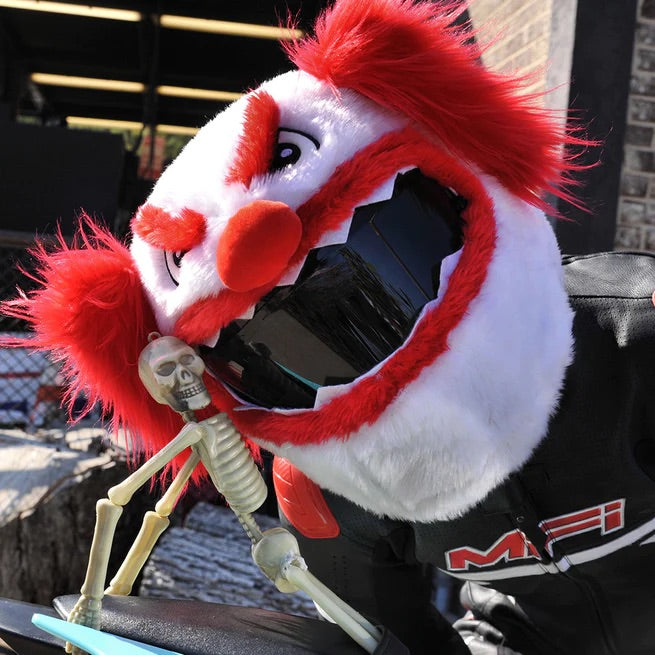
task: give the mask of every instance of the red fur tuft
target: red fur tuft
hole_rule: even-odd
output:
[[[259,91],[250,96],[244,114],[243,132],[240,138],[237,150],[238,154],[226,178],[227,183],[239,182],[249,188],[253,177],[267,173],[273,157],[279,123],[279,109],[274,99],[267,92]]]
[[[520,95],[522,80],[509,78],[485,69],[478,61],[479,49],[469,42],[471,33],[452,24],[461,9],[459,0],[447,0],[437,3],[408,0],[340,0],[317,19],[314,36],[285,46],[292,61],[302,70],[338,88],[353,89],[382,106],[404,115],[432,133],[443,146],[497,178],[508,190],[523,199],[544,208],[541,193],[548,191],[575,203],[565,186],[576,184],[569,179],[569,173],[579,169],[572,157],[563,153],[562,145],[591,146],[574,130],[567,132],[546,112],[535,104],[535,95]]]
[[[132,222],[132,229],[136,234],[153,247],[172,252],[187,251],[202,242],[206,229],[206,219],[202,214],[188,208],[183,208],[178,217],[172,215],[163,209],[152,205],[146,204],[139,208]]]
[[[147,335],[156,328],[154,317],[145,297],[136,268],[128,250],[110,234],[86,219],[78,231],[75,245],[71,248],[60,238],[57,250],[50,252],[41,245],[32,252],[37,261],[36,280],[42,285],[37,290],[2,304],[1,309],[6,314],[26,320],[34,331],[33,338],[3,340],[2,345],[29,347],[49,352],[54,360],[61,362],[68,385],[66,400],[70,407],[78,396],[85,396],[88,408],[101,401],[105,414],[112,414],[114,430],[123,426],[137,440],[138,450],[149,456],[165,445],[183,427],[180,417],[170,409],[155,402],[140,381],[137,368],[138,356],[147,342]],[[174,472],[186,457],[183,453],[169,468]],[[202,472],[199,468],[194,477],[199,478]]]

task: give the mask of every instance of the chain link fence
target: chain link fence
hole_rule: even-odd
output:
[[[0,348],[0,426],[25,429],[29,431],[35,431],[40,428],[58,427],[66,421],[65,411],[60,408],[62,389],[57,366],[48,359],[46,355],[26,348]],[[28,249],[34,244],[32,236],[17,233],[0,233],[0,299],[4,301],[16,296],[18,287],[26,292],[34,288],[35,282],[25,273],[33,272],[34,263]],[[0,313],[0,334],[4,337],[29,337],[28,325],[23,321]]]

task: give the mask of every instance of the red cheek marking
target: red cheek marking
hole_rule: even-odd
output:
[[[230,220],[218,243],[217,254],[217,264],[219,276],[225,285],[234,292],[245,292],[258,288],[278,277],[286,268],[291,257],[296,251],[302,235],[302,225],[300,219],[294,211],[284,203],[264,200],[257,200],[239,210]]]
[[[132,221],[132,231],[153,247],[173,252],[189,250],[200,243],[204,238],[206,230],[206,220],[203,214],[187,208],[182,209],[176,217],[163,209],[147,203],[140,208]]]

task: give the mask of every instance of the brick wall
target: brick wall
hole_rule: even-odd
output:
[[[501,34],[483,54],[484,65],[508,73],[529,73],[535,75],[529,90],[539,92],[549,90],[544,99],[546,107],[565,110],[568,106],[577,6],[578,0],[469,0],[469,14],[474,26],[483,29],[483,34]],[[655,0],[638,0],[638,9],[627,120],[615,243],[616,249],[647,250],[655,252]]]
[[[568,107],[572,59],[575,36],[575,19],[578,0],[469,0],[469,14],[474,27],[482,30],[480,41],[483,48],[483,61],[486,66],[510,74],[526,74],[531,77],[531,83],[525,87],[528,92],[546,93],[541,100],[547,108],[561,110],[562,121],[565,121],[565,111]]]
[[[575,35],[575,23],[577,0],[469,0],[469,14],[474,27],[482,30],[483,61],[486,66],[510,74],[527,74],[533,78],[526,90],[537,93],[547,92],[542,101],[549,108],[566,110],[568,106],[571,68]]]
[[[639,0],[627,120],[624,157],[621,179],[621,193],[617,220],[616,249],[644,250],[655,251],[655,0]]]
[[[528,90],[542,93],[546,87],[546,65],[548,60],[551,28],[551,19],[553,0],[471,0],[468,11],[475,28],[482,28],[483,63],[487,66],[503,72],[511,73],[530,74],[533,78]],[[490,45],[487,37],[491,37]],[[499,38],[493,38],[497,33]]]

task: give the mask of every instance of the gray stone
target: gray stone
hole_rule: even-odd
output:
[[[629,100],[628,115],[630,121],[655,122],[655,102],[642,99],[632,98]]]
[[[40,443],[27,435],[1,433],[0,438],[0,460],[3,464],[0,476],[0,596],[34,603],[49,604],[53,597],[67,593],[78,593],[84,577],[95,521],[95,505],[97,500],[106,496],[107,490],[129,475],[125,462],[111,453],[96,455],[68,448],[63,438],[59,444]],[[146,492],[138,493],[125,510],[118,525],[111,563],[110,574],[119,566],[139,528],[143,513],[154,504]]]
[[[646,212],[646,206],[644,203],[624,200],[620,203],[619,222],[622,225],[627,225],[642,224],[645,218]]]
[[[637,44],[647,46],[655,46],[655,27],[654,25],[641,22],[638,25],[636,32],[636,40]]]
[[[655,172],[655,154],[653,151],[639,150],[632,148],[626,148],[625,157],[625,165],[628,170],[640,172]]]
[[[655,96],[655,77],[651,75],[632,75],[630,82],[630,92],[633,94],[647,96]]]

